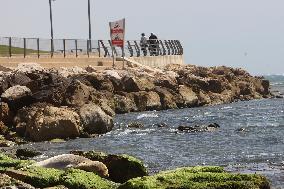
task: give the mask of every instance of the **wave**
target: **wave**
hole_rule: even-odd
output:
[[[149,114],[145,113],[147,114],[142,114],[138,116],[137,115],[137,119],[148,118],[155,118],[160,117],[158,115],[154,113]]]

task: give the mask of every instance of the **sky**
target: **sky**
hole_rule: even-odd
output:
[[[284,74],[284,13],[283,9],[284,5],[284,0],[170,0],[145,0],[141,1],[129,0],[91,0],[92,26],[92,39],[109,39],[109,35],[108,22],[122,18],[126,18],[126,38],[130,40],[133,39],[140,39],[140,34],[143,32],[148,35],[152,32],[156,34],[160,39],[180,39],[183,45],[185,53],[184,57],[187,64],[193,64],[203,66],[219,66],[221,65],[244,68],[254,75],[271,74]],[[48,0],[0,0],[0,36],[31,37],[50,38],[49,5]],[[77,38],[88,39],[88,31],[87,0],[57,0],[52,2],[54,25],[54,38]]]

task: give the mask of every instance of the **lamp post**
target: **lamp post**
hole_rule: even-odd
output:
[[[91,17],[90,4],[90,0],[88,0],[88,14],[89,28],[89,49],[90,53],[92,50],[92,46],[91,41],[92,37],[91,32]]]
[[[53,58],[54,48],[54,43],[53,28],[53,22],[52,9],[52,5],[51,1],[56,1],[54,0],[49,0],[50,15],[50,19],[51,29],[51,55]]]

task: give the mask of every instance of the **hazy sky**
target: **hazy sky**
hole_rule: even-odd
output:
[[[127,26],[127,39],[139,39],[141,31],[147,34],[151,32],[155,32],[160,39],[180,39],[184,45],[185,51],[185,59],[187,63],[205,66],[225,65],[236,67],[242,67],[249,70],[253,74],[264,74],[273,73],[284,74],[284,0],[145,0],[141,1],[131,0],[91,0],[92,6],[92,18],[93,38],[100,39],[108,39],[109,35],[108,22],[125,17]],[[46,39],[50,37],[49,9],[48,0],[0,0],[0,36],[42,37]],[[57,0],[53,2],[54,18],[54,32],[55,38],[88,38],[87,0]]]

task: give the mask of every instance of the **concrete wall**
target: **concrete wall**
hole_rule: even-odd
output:
[[[45,57],[40,58],[32,57],[27,58],[17,57],[12,57],[10,58],[0,58],[0,65],[11,68],[16,67],[20,63],[37,63],[44,67],[48,68],[59,67],[72,67],[76,66],[81,67],[86,67],[90,65],[96,67],[112,67],[113,63],[111,57],[104,58],[106,57],[84,57],[72,58],[54,57],[55,58]],[[139,63],[145,65],[153,67],[158,67],[160,68],[168,64],[184,64],[184,60],[182,55],[170,55],[168,56],[162,56],[140,57],[132,57],[127,59],[129,59]],[[115,61],[115,64],[117,68],[123,67],[122,66],[122,61]]]
[[[167,55],[165,56],[159,56],[135,57],[130,57],[127,59],[131,59],[141,64],[153,67],[160,68],[161,68],[167,65],[168,64],[185,64],[184,59],[182,55]]]

